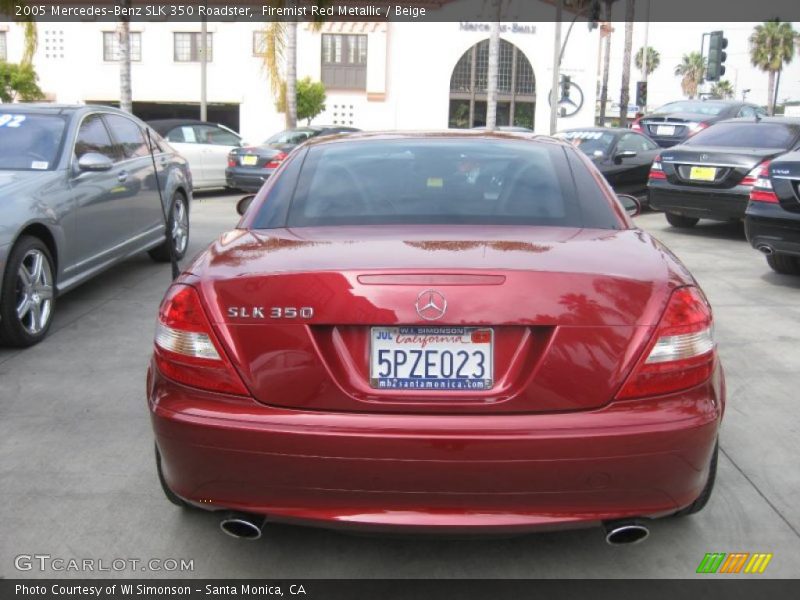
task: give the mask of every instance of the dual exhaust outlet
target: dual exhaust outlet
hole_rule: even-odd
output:
[[[757,250],[761,252],[766,255],[770,255],[774,254],[774,249],[770,246],[766,244],[761,244],[757,246]]]
[[[240,512],[228,512],[220,522],[220,528],[226,534],[239,539],[257,540],[261,537],[266,520],[266,516]],[[649,536],[649,529],[641,520],[635,519],[609,521],[602,523],[605,530],[605,540],[610,545],[627,545],[642,542]]]

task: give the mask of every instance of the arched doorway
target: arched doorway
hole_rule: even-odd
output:
[[[453,70],[450,82],[449,128],[467,128],[485,126],[486,120],[489,43],[487,39],[476,44],[466,51],[459,60]],[[535,77],[531,63],[520,49],[506,40],[501,39],[498,78],[497,126],[511,125],[527,127],[533,130],[535,109]]]

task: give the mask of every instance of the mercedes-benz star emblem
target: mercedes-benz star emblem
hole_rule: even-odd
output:
[[[706,154],[702,154],[701,157],[702,160],[706,160],[708,159],[708,155]]]
[[[430,321],[438,320],[444,316],[447,308],[447,300],[439,291],[428,289],[421,292],[418,296],[415,305],[418,315],[423,319]]]

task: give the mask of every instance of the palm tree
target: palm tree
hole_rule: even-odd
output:
[[[21,64],[31,64],[38,45],[38,36],[36,24],[32,17],[22,18],[20,22],[24,28],[24,50]],[[25,5],[26,1],[14,0],[0,0],[0,15],[15,15],[16,6]]]
[[[613,28],[610,22],[613,0],[604,0],[604,17],[605,21],[601,26],[601,34],[605,39],[602,80],[600,96],[600,103],[599,126],[605,126],[605,116],[608,97],[608,85],[610,65],[611,35],[613,32]]]
[[[706,61],[700,52],[692,52],[683,55],[681,63],[674,68],[674,75],[682,77],[681,86],[684,95],[690,98],[694,98],[697,94],[699,84],[701,83],[705,74]]]
[[[647,46],[647,71],[646,75],[652,74],[660,65],[660,54],[656,49],[651,46]],[[637,53],[634,60],[636,68],[645,75],[643,69],[644,47],[641,47]]]
[[[784,64],[789,64],[794,56],[794,43],[798,36],[790,23],[781,21],[777,19],[773,19],[755,27],[749,39],[751,64],[768,74],[768,114],[773,116],[775,105],[775,77],[782,69]]]
[[[714,98],[724,99],[728,99],[733,98],[734,94],[734,90],[733,86],[729,80],[720,80],[713,85],[711,89],[711,93]]]
[[[626,0],[625,17],[625,42],[623,58],[622,83],[621,87],[619,127],[623,128],[627,127],[627,121],[630,87],[630,71],[632,50],[633,22],[635,14],[635,0]]]

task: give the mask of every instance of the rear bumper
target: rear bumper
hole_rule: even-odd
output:
[[[711,189],[699,191],[695,188],[687,189],[669,184],[655,183],[651,182],[648,187],[648,195],[651,208],[684,216],[717,220],[736,220],[744,218],[749,198],[749,187],[746,192],[737,193],[733,190],[727,192]]]
[[[710,382],[679,394],[661,398],[615,403],[594,411],[541,415],[418,415],[331,413],[282,409],[196,390],[166,380],[152,366],[148,379],[149,406],[166,482],[180,497],[209,510],[229,508],[267,515],[270,520],[305,523],[328,527],[420,531],[516,531],[587,526],[606,520],[635,516],[664,516],[695,501],[703,488],[724,407],[724,383],[719,366]]]
[[[226,184],[228,187],[240,189],[245,191],[258,192],[264,183],[275,170],[244,168],[234,168],[228,167],[225,172],[226,178]]]
[[[745,220],[745,232],[748,240],[753,247],[768,246],[776,253],[800,256],[800,213],[795,213],[785,210],[778,204],[758,202],[749,203]]]

